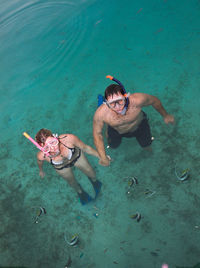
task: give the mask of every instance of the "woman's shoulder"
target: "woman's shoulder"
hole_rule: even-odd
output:
[[[62,134],[58,136],[60,137],[58,137],[61,142],[67,145],[68,144],[73,144],[75,141],[76,143],[76,141],[78,137],[71,133],[66,133],[68,134]]]
[[[65,133],[67,134],[63,134],[59,135],[58,139],[65,140],[69,140],[74,138],[72,137],[76,137],[74,134],[70,133]]]
[[[67,138],[69,134],[60,134],[58,137],[58,139],[62,139]]]

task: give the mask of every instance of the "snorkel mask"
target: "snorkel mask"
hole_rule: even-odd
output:
[[[25,132],[22,134],[33,143],[37,148],[43,152],[44,152],[45,155],[50,156],[49,152],[45,152],[43,147],[39,145],[36,141]]]
[[[123,90],[124,94],[123,93],[124,98],[122,99],[123,98],[118,98],[112,102],[105,101],[104,103],[108,105],[109,108],[112,108],[111,104],[114,102],[117,102],[119,106],[120,105],[123,105],[123,100],[125,103],[125,105],[123,109],[120,113],[121,115],[125,115],[127,109],[129,104],[129,100],[128,98],[130,95],[130,93],[127,94],[125,89],[122,83],[118,80],[110,75],[107,75],[106,78],[108,78],[113,81],[114,81],[119,85],[120,85]]]

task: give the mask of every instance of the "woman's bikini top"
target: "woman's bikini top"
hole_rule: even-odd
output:
[[[79,158],[81,155],[81,149],[80,149],[77,147],[72,148],[67,146],[64,144],[59,140],[60,144],[61,144],[67,148],[68,148],[68,156],[66,157],[62,157],[64,158],[59,161],[54,161],[52,157],[50,160],[50,162],[53,167],[57,170],[61,170],[65,168],[73,167],[75,163]]]
[[[75,151],[75,148],[72,148],[67,146],[61,142],[59,141],[61,144],[67,148],[68,148],[69,152],[68,150],[68,154],[66,158],[69,160],[71,160],[72,157]],[[55,166],[60,165],[61,165],[65,162],[64,161],[63,159],[59,161],[54,161],[51,157],[50,163]]]

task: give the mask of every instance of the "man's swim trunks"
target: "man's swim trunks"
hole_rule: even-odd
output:
[[[135,137],[142,148],[147,147],[151,145],[152,141],[152,137],[151,132],[146,113],[142,112],[144,113],[144,117],[143,119],[136,130],[134,132],[130,132],[122,134],[120,134],[113,128],[108,125],[107,133],[108,135],[108,143],[111,148],[117,148],[120,144],[123,136],[124,137],[128,138],[133,137]]]

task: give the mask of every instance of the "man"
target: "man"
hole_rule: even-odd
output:
[[[126,94],[123,86],[117,79],[111,79],[115,81],[120,85],[112,84],[106,88],[105,93],[105,102],[99,107],[95,113],[93,121],[93,131],[94,143],[100,157],[99,163],[103,166],[108,166],[110,163],[110,158],[106,155],[104,145],[103,137],[102,132],[104,124],[108,125],[107,126],[107,137],[108,143],[111,148],[115,148],[119,146],[121,142],[122,137],[135,137],[142,148],[151,151],[151,147],[152,139],[151,133],[146,114],[142,111],[142,107],[151,106],[160,113],[163,119],[166,124],[170,123],[174,124],[174,117],[166,112],[161,102],[157,97],[150,95],[142,93]]]

